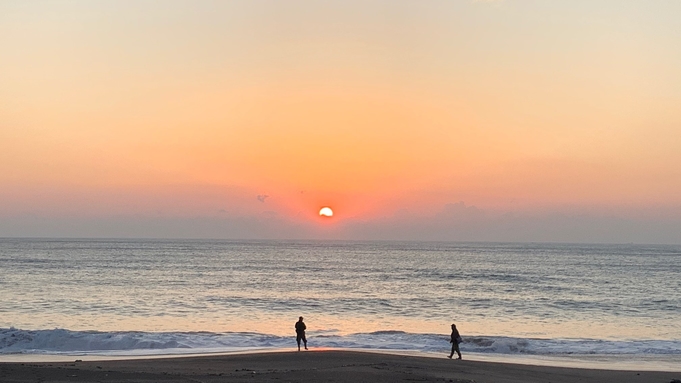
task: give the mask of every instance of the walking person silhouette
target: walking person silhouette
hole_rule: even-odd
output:
[[[298,347],[298,351],[300,351],[301,340],[303,341],[305,350],[308,350],[307,346],[307,342],[305,334],[306,326],[304,322],[303,323],[303,318],[304,317],[300,316],[298,322],[295,323],[296,337],[296,339]]]
[[[452,358],[455,352],[459,355],[457,359],[461,360],[462,358],[461,353],[459,347],[459,343],[461,343],[462,339],[457,329],[455,324],[451,324],[452,331],[451,336],[450,343],[452,343],[452,349],[450,354],[447,358]]]

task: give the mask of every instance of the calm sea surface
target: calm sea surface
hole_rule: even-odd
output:
[[[0,239],[0,354],[138,355],[228,351],[291,347],[294,321],[304,315],[311,346],[447,352],[449,324],[456,322],[464,338],[463,352],[528,355],[612,355],[633,354],[681,359],[681,246],[376,242],[80,240]]]

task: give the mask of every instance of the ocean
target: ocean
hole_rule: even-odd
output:
[[[300,315],[305,318],[309,346],[313,349],[341,348],[398,352],[440,357],[448,354],[450,325],[455,322],[464,340],[460,347],[465,358],[510,359],[547,363],[578,360],[605,361],[611,366],[620,359],[630,361],[627,367],[681,370],[681,245],[594,245],[572,244],[302,241],[122,240],[0,239],[0,359],[59,357],[129,357],[276,350],[290,350],[296,348],[294,325]]]

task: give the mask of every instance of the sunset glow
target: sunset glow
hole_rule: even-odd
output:
[[[0,236],[94,236],[322,238],[403,238],[406,232],[415,239],[681,242],[681,134],[681,30],[677,27],[680,2],[632,2],[620,3],[476,1],[446,2],[376,1],[359,7],[342,1],[320,2],[16,2],[0,3]],[[316,210],[331,199],[339,213],[334,228],[318,226]]]

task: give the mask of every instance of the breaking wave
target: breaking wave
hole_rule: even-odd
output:
[[[236,332],[217,333],[207,332],[120,332],[72,331],[64,329],[42,330],[25,330],[13,328],[1,328],[0,333],[0,354],[85,355],[118,356],[165,355],[244,351],[288,348],[296,346],[294,338],[258,333]],[[466,336],[461,346],[462,351],[486,354],[554,356],[567,355],[681,355],[681,341],[650,340],[615,341],[591,339],[544,339],[489,336]],[[417,334],[398,331],[384,331],[339,335],[330,330],[308,334],[309,345],[313,347],[407,351],[431,353],[443,353],[449,351],[448,335],[434,334]]]

